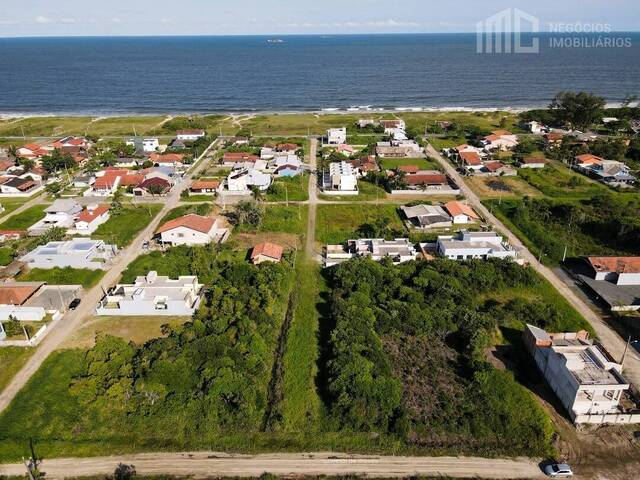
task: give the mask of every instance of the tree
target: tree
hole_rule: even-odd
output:
[[[112,211],[115,215],[119,214],[122,210],[123,205],[122,201],[124,197],[124,195],[121,190],[117,189],[114,193],[112,198],[111,209]]]
[[[62,190],[62,186],[60,182],[55,182],[46,185],[45,190],[49,193],[55,196]]]
[[[149,186],[148,191],[152,196],[161,195],[165,192],[165,186],[158,184],[153,184]]]
[[[116,468],[114,472],[114,480],[129,480],[137,475],[136,470],[134,465],[130,465],[119,463]]]
[[[10,145],[7,150],[7,152],[10,158],[14,159],[16,162],[19,158],[18,149],[15,145]]]
[[[70,154],[66,153],[62,153],[59,149],[55,149],[52,153],[42,158],[42,165],[45,170],[50,173],[72,168],[75,166],[75,162]]]
[[[249,201],[241,201],[236,206],[235,210],[227,214],[230,222],[235,226],[248,226],[256,228],[262,223],[264,213],[264,209],[255,202]]]
[[[255,201],[260,201],[262,198],[262,191],[256,186],[254,185],[250,187],[250,188],[252,195]]]
[[[18,165],[19,165],[26,171],[28,171],[32,170],[35,166],[35,161],[31,159],[21,158],[20,157],[17,161]]]
[[[604,107],[606,103],[604,98],[585,92],[574,93],[565,91],[557,94],[548,107],[558,124],[567,125],[573,128],[585,129],[602,119]]]

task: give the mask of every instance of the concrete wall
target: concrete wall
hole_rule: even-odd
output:
[[[0,320],[9,320],[10,315],[18,320],[23,321],[41,321],[47,315],[43,307],[27,307],[7,305],[0,305]]]

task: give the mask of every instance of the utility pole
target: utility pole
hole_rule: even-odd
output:
[[[621,361],[621,367],[623,367],[631,340],[631,336],[629,336],[627,341],[625,347]]]
[[[543,255],[543,253],[542,249],[541,249],[539,254],[538,263],[541,264],[541,259]]]
[[[565,245],[563,256],[562,262],[564,263],[565,262],[568,249],[568,245]]]

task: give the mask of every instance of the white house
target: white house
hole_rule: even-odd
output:
[[[199,284],[197,276],[182,276],[175,280],[164,276],[158,276],[156,271],[151,271],[145,276],[137,277],[134,284],[119,284],[112,288],[101,301],[96,310],[96,315],[123,316],[192,316],[198,308],[201,299],[200,295],[203,285]]]
[[[229,192],[248,193],[252,187],[256,187],[261,191],[266,191],[272,183],[271,175],[263,173],[257,170],[248,168],[242,168],[233,171],[229,174],[226,181],[227,189]]]
[[[323,172],[322,183],[322,188],[325,193],[334,193],[358,195],[357,177],[351,164],[344,161],[340,162],[332,162],[329,166],[329,172]]]
[[[384,258],[390,258],[394,264],[397,264],[417,259],[418,253],[414,245],[406,238],[394,239],[396,240],[374,239],[366,239],[350,240],[342,245],[326,245],[324,255],[324,266],[329,267],[349,260],[353,258],[366,257],[376,261],[380,261]]]
[[[473,223],[479,220],[481,218],[479,216],[470,206],[458,201],[451,201],[446,203],[443,207],[452,218],[452,224],[466,224]]]
[[[536,169],[540,169],[544,168],[547,162],[546,159],[537,157],[528,157],[524,158],[518,162],[519,167],[521,168]]]
[[[517,258],[517,251],[507,243],[495,232],[471,232],[466,230],[462,230],[455,236],[439,236],[437,240],[437,252],[441,255],[450,259],[456,260],[499,258]]]
[[[513,148],[518,145],[518,140],[517,136],[506,130],[497,130],[491,133],[493,134],[484,137],[483,143],[485,150],[493,150],[497,149],[502,150],[507,150]]]
[[[101,240],[95,240],[80,238],[74,238],[68,241],[50,242],[45,245],[39,246],[19,259],[30,268],[38,268],[42,269],[63,268],[68,267],[80,269],[88,269],[95,270],[108,268],[107,262],[112,259],[118,248],[114,245],[107,245]]]
[[[549,132],[549,129],[544,125],[536,121],[530,121],[525,124],[530,133],[538,135],[544,134]]]
[[[137,151],[148,153],[152,153],[158,151],[160,146],[158,138],[144,138],[136,137],[130,139],[126,141],[126,144],[135,147]]]
[[[88,205],[76,218],[74,224],[74,231],[68,233],[75,233],[81,235],[90,235],[97,230],[99,226],[109,220],[110,216],[110,206],[105,204],[97,205],[99,204]]]
[[[206,217],[195,214],[189,214],[169,221],[162,225],[156,233],[164,244],[177,245],[204,245],[216,240],[220,241],[227,232],[227,229],[221,228],[221,223],[218,218],[210,217]]]
[[[45,209],[45,217],[30,227],[28,229],[28,234],[34,236],[43,234],[50,229],[54,227],[68,229],[73,225],[76,217],[82,210],[82,206],[73,199],[57,199],[51,205]]]
[[[191,129],[189,130],[182,130],[178,131],[176,136],[178,140],[185,141],[196,141],[201,138],[205,137],[206,133],[203,129]]]
[[[341,128],[331,128],[327,130],[327,144],[333,145],[346,144],[347,142],[347,131],[345,126]]]
[[[588,333],[584,331],[572,333],[549,333],[535,326],[527,325],[523,335],[525,346],[532,356],[538,368],[575,423],[607,423],[609,419],[613,420],[621,410],[619,406],[623,393],[630,388],[630,383],[622,376],[622,365],[613,359],[600,343],[589,339]]]

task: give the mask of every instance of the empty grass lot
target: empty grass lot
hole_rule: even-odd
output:
[[[309,175],[305,174],[287,178],[287,177],[275,179],[265,197],[267,201],[274,202],[297,201],[306,201],[309,197],[308,195]]]
[[[358,195],[346,195],[342,196],[336,195],[320,195],[320,198],[327,201],[344,202],[346,201],[351,202],[360,202],[378,200],[383,200],[387,198],[387,192],[381,187],[375,184],[362,179],[358,180],[358,188],[359,192]]]
[[[33,353],[35,349],[31,348],[11,347],[0,348],[0,364],[3,368],[0,368],[0,392],[4,389],[14,376],[22,367]]]
[[[266,205],[263,221],[258,231],[261,232],[277,232],[301,235],[306,232],[308,209],[306,205],[297,204],[288,206],[282,205]]]
[[[92,236],[93,239],[100,239],[110,244],[115,244],[121,248],[128,246],[138,234],[142,230],[149,224],[162,208],[162,204],[145,204],[138,206],[132,206],[124,207],[120,213],[112,213],[108,221],[101,225]]]
[[[429,158],[408,158],[404,159],[380,159],[379,161],[381,168],[388,170],[392,170],[397,168],[401,166],[416,166],[422,170],[440,170],[440,166],[436,161]]]
[[[503,176],[501,177],[473,176],[471,177],[466,177],[465,181],[470,188],[482,199],[519,198],[526,196],[542,196],[541,192],[532,186],[523,179],[516,176],[510,177]]]
[[[319,312],[318,305],[321,301],[321,293],[327,290],[318,264],[311,262],[303,255],[299,255],[296,265],[296,288],[294,289],[295,313],[290,326],[283,360],[284,370],[282,413],[283,420],[282,430],[294,432],[318,430],[322,412],[322,406],[316,386],[317,364],[319,353],[318,337],[319,325]]]
[[[519,169],[519,173],[520,177],[547,196],[557,198],[564,198],[577,199],[590,198],[598,194],[610,191],[606,186],[577,172],[571,170],[565,165],[557,161],[551,161],[542,169]]]
[[[385,219],[390,227],[402,230],[404,227],[397,211],[397,205],[389,204],[352,204],[330,205],[318,205],[316,229],[316,240],[322,243],[339,244],[355,237],[357,229],[363,224],[380,219]]]
[[[76,269],[68,267],[66,268],[38,269],[39,268],[31,269],[21,274],[17,279],[21,281],[32,281],[45,282],[51,285],[82,285],[86,290],[96,285],[105,274],[105,270]]]
[[[97,335],[104,334],[120,337],[140,345],[151,339],[162,337],[162,326],[166,324],[173,327],[189,321],[192,317],[184,316],[136,316],[132,317],[122,316],[97,316],[88,320],[65,341],[62,348],[93,348]]]
[[[31,226],[46,216],[44,210],[48,205],[36,205],[4,221],[0,220],[0,229],[5,230],[26,230]]]
[[[209,215],[214,209],[214,205],[211,203],[197,203],[199,204],[188,205],[184,205],[176,208],[167,213],[161,220],[160,225],[164,224],[164,223],[188,214],[195,214],[203,216]]]

